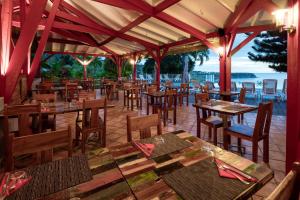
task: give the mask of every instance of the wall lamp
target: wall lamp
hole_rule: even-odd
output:
[[[293,19],[292,15],[289,11],[289,9],[280,9],[273,12],[272,13],[275,17],[276,26],[280,28],[280,31],[287,31],[289,33],[294,33],[292,32],[296,31],[296,27],[293,24]]]

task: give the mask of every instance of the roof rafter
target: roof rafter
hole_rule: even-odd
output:
[[[126,26],[121,29],[118,33],[124,33],[137,26],[157,13],[161,12],[171,6],[180,1],[181,0],[165,0],[159,4],[155,7],[154,8],[149,5],[146,3],[144,3],[142,7],[146,7],[146,11],[143,11],[144,14],[140,16],[132,22],[130,23]],[[133,1],[126,1],[130,3],[125,4],[127,5],[133,3],[134,5],[133,7],[139,10],[139,6],[136,5],[141,4],[141,2]],[[116,38],[114,36],[110,37],[99,44],[104,45],[107,43],[111,41]],[[114,1],[114,4],[118,3],[122,4],[122,3]],[[121,0],[121,2],[125,2],[123,1]]]

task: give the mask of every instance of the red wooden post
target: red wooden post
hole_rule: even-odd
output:
[[[299,94],[300,86],[300,32],[300,23],[299,19],[300,5],[300,0],[289,0],[289,7],[293,17],[294,26],[296,27],[296,31],[292,33],[288,34],[288,64],[287,71],[288,69],[287,90],[287,108],[286,131],[286,173],[290,171],[294,161],[300,161],[300,154],[297,155],[297,151],[300,147],[300,92]]]
[[[230,49],[229,41],[230,41],[228,37],[226,36],[220,38],[220,43],[221,47],[219,53],[220,59],[219,57],[220,63],[220,77],[219,81],[220,85],[220,90],[223,91],[230,91],[231,89],[231,55],[229,51],[228,53],[228,49]]]
[[[57,11],[61,0],[55,0],[53,4],[45,25],[45,28],[42,34],[42,36],[39,42],[39,45],[34,58],[31,66],[29,75],[28,80],[28,88],[30,88],[33,81],[36,73],[40,66],[40,61],[44,51],[47,41],[53,23],[55,18],[55,15]]]
[[[87,80],[87,68],[86,70],[87,66],[88,65],[83,65],[83,79],[86,80]]]
[[[2,0],[1,17],[2,24],[1,27],[1,53],[0,80],[0,96],[4,96],[5,86],[5,74],[7,70],[9,63],[11,44],[11,33],[12,11],[13,2],[9,0],[4,0],[3,2]]]
[[[160,86],[160,69],[161,59],[156,59],[156,81],[157,87],[159,90]]]
[[[133,56],[133,64],[132,62],[133,66],[133,81],[135,81],[137,76],[137,71],[136,67],[137,57],[135,53]]]
[[[22,29],[18,40],[15,48],[11,56],[7,71],[6,72],[5,102],[8,103],[14,90],[16,86],[19,75],[21,71],[22,65],[24,62],[27,55],[27,51],[34,37],[46,4],[48,0],[36,0],[31,3],[28,15],[26,16],[26,20],[24,24],[24,28]]]

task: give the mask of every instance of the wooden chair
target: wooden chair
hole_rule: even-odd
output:
[[[257,95],[255,87],[255,83],[253,82],[242,82],[242,87],[246,89],[246,94],[253,95],[255,99],[257,96]]]
[[[240,93],[237,100],[234,102],[244,104],[245,102],[246,90],[245,88],[241,88],[240,91]],[[244,114],[240,114],[239,116],[238,114],[238,123],[241,123],[241,120],[243,123],[244,118]]]
[[[17,105],[13,106],[9,106],[5,105],[4,108],[4,137],[5,141],[7,141],[9,133],[13,131],[13,127],[9,127],[9,120],[15,118],[17,118],[18,124],[18,130],[13,132],[18,136],[22,136],[31,135],[34,133],[38,133],[41,132],[41,127],[40,123],[41,115],[41,106],[39,103],[37,104]]]
[[[107,99],[115,99],[119,100],[119,91],[117,87],[117,82],[113,82],[113,81],[109,83],[111,85],[107,85],[106,88]]]
[[[38,85],[39,92],[37,93],[44,94],[48,94],[55,93],[52,91],[53,83],[51,82],[43,82]]]
[[[178,93],[180,105],[181,107],[183,103],[183,99],[185,96],[186,100],[186,104],[188,107],[189,101],[189,84],[187,83],[181,83],[179,93],[179,95]]]
[[[237,91],[237,87],[236,82],[232,81],[231,84],[231,91],[236,92]]]
[[[73,100],[79,100],[79,93],[78,84],[76,83],[67,83],[65,89],[65,97],[66,101],[71,102]]]
[[[83,80],[82,79],[81,84],[84,90],[89,91],[93,91],[94,89],[94,80],[91,78],[86,79],[88,80]]]
[[[248,125],[237,124],[225,129],[223,134],[224,138],[224,147],[227,151],[228,149],[229,141],[227,140],[231,137],[229,136],[234,136],[238,138],[238,146],[240,152],[241,150],[241,143],[242,139],[247,140],[252,142],[252,160],[257,163],[258,155],[258,142],[263,139],[263,161],[267,163],[269,162],[269,133],[271,122],[273,105],[272,101],[267,103],[260,103],[258,109],[257,116],[254,128],[247,126]]]
[[[146,102],[147,106],[146,104],[147,108],[147,115],[149,115],[149,107],[152,106],[157,106],[155,105],[154,104],[154,99],[152,98],[148,95],[146,95]],[[152,86],[148,86],[147,89],[147,93],[149,94],[153,93],[157,91],[157,87],[154,85],[150,85]]]
[[[282,91],[282,98],[281,96],[282,100],[286,100],[287,94],[287,79],[284,79],[284,81]]]
[[[214,90],[215,88],[215,87],[214,83],[210,81],[206,81],[205,84],[208,88],[208,90]]]
[[[300,189],[300,164],[299,162],[295,162],[294,164],[293,162],[293,168],[287,175],[266,199],[267,200],[299,200],[300,198],[300,193],[299,195]]]
[[[167,123],[169,111],[173,111],[173,124],[176,124],[176,120],[177,102],[177,90],[175,89],[170,89],[165,91],[164,100],[163,104],[161,108],[162,110],[163,120],[164,126],[166,126],[166,121]]]
[[[80,136],[80,132],[82,136],[81,143],[82,153],[85,153],[85,146],[88,136],[92,133],[98,133],[98,137],[101,143],[101,146],[105,147],[106,145],[106,130],[107,108],[107,102],[105,97],[104,99],[102,99],[83,101],[82,121],[76,123],[76,145],[78,145]],[[99,112],[102,108],[104,112],[103,115],[103,119],[100,118],[99,113]]]
[[[57,130],[56,129],[56,114],[41,114],[41,131],[43,132],[47,130],[47,129],[51,129],[53,131]],[[56,95],[57,97],[56,93],[52,94],[37,94],[33,96],[33,99],[41,103],[42,106],[43,104],[44,103],[55,103],[57,98]]]
[[[31,135],[16,137],[12,134],[9,135],[8,146],[8,150],[6,166],[6,171],[10,171],[14,169],[14,157],[26,154],[38,153],[40,152],[44,153],[42,158],[42,162],[52,161],[53,153],[53,149],[59,147],[67,147],[69,157],[72,156],[72,137],[71,128],[69,124],[68,129],[58,131],[42,133]]]
[[[142,90],[140,86],[132,86],[129,90],[129,92],[128,97],[127,97],[130,102],[131,106],[131,110],[133,110],[134,106],[134,102],[135,100],[135,104],[137,108],[142,109]]]
[[[127,116],[127,141],[130,142],[132,141],[132,131],[139,131],[140,133],[140,137],[141,139],[151,137],[151,130],[150,128],[154,126],[157,126],[157,134],[160,135],[162,134],[162,129],[161,125],[160,116],[159,114],[154,114],[150,115],[143,116],[137,117],[132,117],[128,115]]]
[[[202,109],[196,106],[197,126],[197,137],[201,138],[201,123],[206,124],[204,125],[208,126],[209,134],[209,138],[211,138],[212,134],[212,128],[213,130],[213,141],[214,145],[217,145],[217,129],[223,127],[224,124],[222,118],[219,118],[221,117],[211,115],[211,112],[206,109]],[[209,99],[209,97],[208,93],[199,93],[195,95],[195,103],[207,102]],[[231,122],[229,120],[228,123],[230,127]]]
[[[124,99],[123,97],[124,103],[124,108],[125,106],[129,107],[129,100],[128,96],[129,98],[129,94],[130,88],[134,85],[131,83],[125,83],[127,82],[123,83],[123,87],[124,93],[123,92],[124,97],[123,95]]]
[[[264,79],[263,82],[263,86],[261,94],[261,99],[263,102],[264,97],[271,97],[277,99],[277,101],[280,101],[280,96],[277,92],[277,80],[275,79]]]

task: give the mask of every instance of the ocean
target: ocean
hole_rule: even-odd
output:
[[[256,84],[256,88],[262,88],[262,83],[263,79],[274,79],[278,80],[277,85],[277,89],[281,90],[283,87],[284,79],[287,79],[287,73],[254,73],[256,76],[256,78],[240,78],[232,79],[233,82],[234,80],[237,84],[238,89],[239,88],[242,87],[242,82],[255,82]]]

